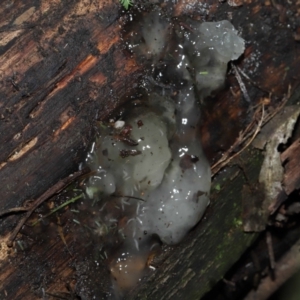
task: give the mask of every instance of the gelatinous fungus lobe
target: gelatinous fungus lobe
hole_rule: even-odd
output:
[[[144,55],[152,61],[153,76],[142,97],[139,105],[129,105],[128,111],[122,118],[100,126],[99,135],[87,157],[86,163],[95,173],[85,182],[85,191],[89,198],[105,204],[114,196],[116,205],[120,211],[116,234],[121,241],[119,249],[111,255],[110,267],[116,299],[138,282],[145,271],[147,259],[152,247],[157,245],[158,241],[168,244],[175,244],[181,241],[190,229],[197,224],[202,217],[208,204],[211,181],[210,167],[202,149],[198,136],[200,117],[200,102],[213,91],[221,87],[224,83],[228,62],[237,58],[244,52],[244,41],[240,38],[232,25],[227,21],[201,23],[187,19],[188,26],[172,26],[173,30],[171,35],[168,21],[157,10],[144,18],[141,31],[140,44],[135,44],[136,55]],[[103,210],[98,213],[105,223],[107,210]],[[161,75],[170,85],[166,86],[158,79]],[[168,65],[171,60],[172,68],[161,68],[162,64]],[[169,40],[170,35],[178,43],[174,47],[174,40]],[[172,50],[169,49],[167,43],[172,43]],[[176,85],[172,79],[174,75],[177,79]]]

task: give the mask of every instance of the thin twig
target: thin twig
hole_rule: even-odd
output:
[[[235,67],[242,76],[246,79],[255,87],[264,92],[268,94],[270,94],[270,92],[266,90],[261,87],[254,81],[240,68],[238,66],[234,65]]]
[[[72,175],[65,178],[56,183],[38,198],[34,201],[32,205],[26,210],[27,212],[23,218],[19,221],[17,225],[11,233],[7,241],[7,246],[12,248],[13,242],[22,227],[37,207],[39,206],[45,201],[54,195],[59,193],[71,183],[78,178],[83,175],[87,173],[88,172],[87,168],[79,171],[72,174]]]
[[[286,96],[283,99],[283,100],[279,106],[271,113],[266,116],[264,123],[264,125],[274,117],[284,106],[287,102],[288,100],[291,96],[291,84],[290,86],[289,84],[288,89]]]
[[[271,269],[274,270],[275,268],[275,259],[273,246],[271,233],[268,230],[266,233],[266,241],[268,250],[270,265]]]
[[[50,296],[58,299],[67,300],[71,298],[69,298],[70,294],[68,292],[68,296],[65,297],[65,296],[58,295],[53,293],[48,292],[44,293],[48,296]]]
[[[242,149],[236,153],[229,157],[231,151],[227,152],[226,155],[224,155],[222,159],[212,166],[212,171],[213,169],[212,176],[213,176],[222,168],[226,165],[234,158],[240,154],[242,152],[249,146],[260,131],[263,124],[264,116],[265,115],[264,104],[262,104],[262,109],[261,118],[257,126],[255,131],[250,139]],[[238,143],[243,138],[239,137],[238,139]],[[230,151],[232,149],[231,147]]]
[[[279,287],[296,273],[300,270],[300,240],[298,240],[291,248],[275,265],[276,272],[279,276],[274,277],[269,276],[262,279],[258,287],[250,291],[248,295],[243,300],[257,300],[257,299],[261,300],[268,299]]]
[[[17,213],[21,212],[25,212],[29,210],[31,208],[27,207],[29,208],[23,207],[18,207],[14,208],[11,208],[0,212],[0,217],[4,216],[4,215]]]
[[[263,125],[270,121],[284,106],[287,102],[291,95],[291,86],[289,85],[287,93],[278,107],[271,113],[265,115],[264,102],[260,104],[262,108],[261,116],[260,121],[255,130],[253,128],[255,123],[256,115],[259,112],[254,113],[254,117],[252,121],[243,132],[241,132],[239,136],[234,143],[231,148],[227,150],[219,160],[211,167],[212,171],[212,176],[213,176],[229,163],[232,159],[238,155],[248,147],[257,135],[261,129]],[[240,151],[230,156],[234,151],[238,147],[242,145],[245,141],[250,138],[250,140]]]
[[[81,194],[68,200],[52,210],[47,214],[41,218],[32,223],[31,226],[34,226],[43,219],[44,219],[61,209],[70,204],[73,203],[81,198],[85,195]]]
[[[134,199],[137,200],[146,202],[145,201],[145,200],[141,198],[132,196],[128,196],[124,195],[113,194],[112,196],[111,194],[111,197],[124,198]]]
[[[236,66],[232,63],[231,62],[231,67],[233,68],[236,78],[239,84],[241,90],[245,99],[248,103],[251,103],[251,101],[246,88],[243,82],[239,72]]]

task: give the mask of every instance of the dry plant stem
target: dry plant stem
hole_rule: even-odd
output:
[[[245,99],[248,103],[251,103],[251,101],[246,88],[243,82],[239,72],[236,66],[232,63],[231,64],[231,65],[234,70],[235,75],[238,82],[241,90]]]
[[[235,67],[242,76],[247,80],[255,87],[264,92],[268,94],[270,94],[270,91],[268,91],[264,89],[255,82],[241,69],[237,66],[234,65]]]
[[[275,265],[276,276],[274,280],[269,276],[261,280],[260,284],[256,290],[251,290],[248,295],[243,300],[261,300],[268,299],[278,288],[298,271],[300,270],[300,239],[291,248]]]
[[[30,208],[22,207],[16,207],[18,208],[13,208],[5,210],[6,211],[1,211],[0,213],[0,217],[5,216],[3,215],[15,213],[28,211],[29,209]]]
[[[230,157],[229,156],[232,150],[231,149],[233,149],[238,145],[245,141],[246,137],[243,137],[244,133],[242,133],[232,148],[227,151],[223,156],[217,163],[212,166],[212,176],[213,176],[222,168],[226,165],[234,158],[240,154],[242,152],[250,145],[261,129],[261,128],[263,124],[265,112],[264,108],[264,104],[262,104],[262,109],[261,118],[257,126],[255,131],[250,139],[242,149]]]
[[[264,125],[274,117],[284,106],[290,97],[291,93],[291,86],[289,86],[287,94],[283,99],[280,105],[271,113],[265,116],[264,103],[261,103],[261,117],[259,122],[255,130],[253,129],[255,122],[255,117],[257,113],[254,113],[254,117],[253,120],[247,127],[239,136],[231,148],[224,153],[222,158],[211,167],[212,171],[212,177],[224,167],[235,157],[243,151],[250,145],[261,129],[263,125]],[[248,143],[238,152],[230,156],[234,149],[243,144],[249,137],[250,139]]]
[[[27,212],[23,218],[19,221],[17,225],[11,233],[7,241],[7,245],[8,247],[12,247],[15,238],[22,227],[37,207],[41,205],[41,204],[52,196],[59,193],[71,183],[78,178],[88,172],[88,170],[84,169],[79,171],[72,174],[72,176],[69,176],[61,180],[54,185],[38,198],[35,200],[31,206],[27,208],[22,208]],[[18,210],[23,209],[21,208],[15,208],[12,210]],[[7,210],[6,213],[7,215]]]
[[[268,252],[270,264],[271,269],[274,270],[275,266],[275,262],[274,251],[273,246],[271,233],[268,230],[266,233],[266,241],[268,249]]]
[[[110,196],[113,196],[111,197],[121,198],[125,198],[137,200],[145,202],[145,200],[141,198],[132,196],[121,195],[115,194]]]
[[[284,106],[290,97],[291,95],[291,86],[289,85],[287,94],[283,99],[281,103],[273,112],[274,113],[271,113],[266,116],[264,121],[263,124],[264,125],[274,117]]]

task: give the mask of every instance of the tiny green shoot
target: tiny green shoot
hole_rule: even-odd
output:
[[[78,219],[73,219],[73,222],[79,225],[81,224],[80,221],[76,220]]]
[[[100,228],[102,227],[100,223],[99,222],[95,220],[96,221],[94,221],[96,225]]]
[[[235,227],[239,227],[243,225],[243,221],[242,220],[238,218],[234,218],[233,222],[234,222]]]
[[[17,243],[21,250],[24,251],[24,249],[22,241],[19,241],[18,239]]]
[[[85,195],[81,194],[77,196],[72,198],[69,200],[65,202],[59,206],[50,211],[50,212],[43,217],[44,218],[48,217],[49,216],[66,206],[72,203],[73,203],[84,196]],[[32,223],[32,226],[34,226],[41,221],[42,217],[41,219],[39,219]]]
[[[99,123],[100,128],[104,129],[108,128],[107,127],[102,121],[100,122]],[[121,1],[122,0],[120,0],[120,1]]]
[[[216,191],[220,191],[221,189],[221,185],[220,184],[216,184],[214,188],[215,188]]]
[[[132,6],[132,1],[130,0],[119,0],[120,2],[127,11],[129,8],[129,6]]]
[[[202,75],[208,75],[208,71],[200,71],[199,74]]]

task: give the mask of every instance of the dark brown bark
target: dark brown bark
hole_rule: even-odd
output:
[[[36,199],[58,181],[76,170],[91,140],[95,122],[105,118],[116,108],[126,102],[144,70],[144,66],[136,61],[124,47],[121,40],[126,16],[122,15],[118,1],[42,1],[3,2],[0,9],[0,150],[1,210],[22,206],[26,200]],[[232,169],[229,175],[220,176],[221,191],[213,193],[211,206],[201,224],[182,244],[167,254],[164,263],[130,298],[142,299],[148,296],[154,299],[199,299],[229,268],[252,242],[256,235],[243,233],[241,223],[241,192],[243,185],[255,184],[262,158],[260,151],[248,152],[244,157],[248,181],[238,169]],[[236,63],[254,82],[245,81],[252,107],[271,94],[270,107],[276,107],[291,84],[292,91],[298,84],[300,63],[299,44],[295,39],[300,27],[296,4],[289,4],[285,7],[272,5],[272,1],[244,0],[244,5],[236,8],[216,0],[208,0],[191,6],[194,15],[204,19],[213,20],[230,19],[246,41],[245,55]],[[17,222],[19,216],[12,216],[1,220],[0,227],[1,240],[0,261],[0,298],[15,299],[33,299],[42,297],[43,289],[53,293],[58,291],[67,292],[65,284],[69,282],[71,289],[77,280],[77,293],[84,299],[90,299],[94,293],[100,297],[108,285],[108,273],[103,265],[96,269],[89,261],[84,267],[82,262],[88,251],[83,244],[73,246],[74,239],[71,233],[65,233],[66,245],[72,244],[71,255],[60,238],[50,236],[41,241],[31,241],[27,250],[17,254],[5,247],[6,238]],[[211,162],[231,145],[250,121],[249,104],[245,101],[234,75],[228,75],[226,89],[207,101],[203,112],[202,143]],[[179,1],[172,14],[191,14],[183,0]]]

